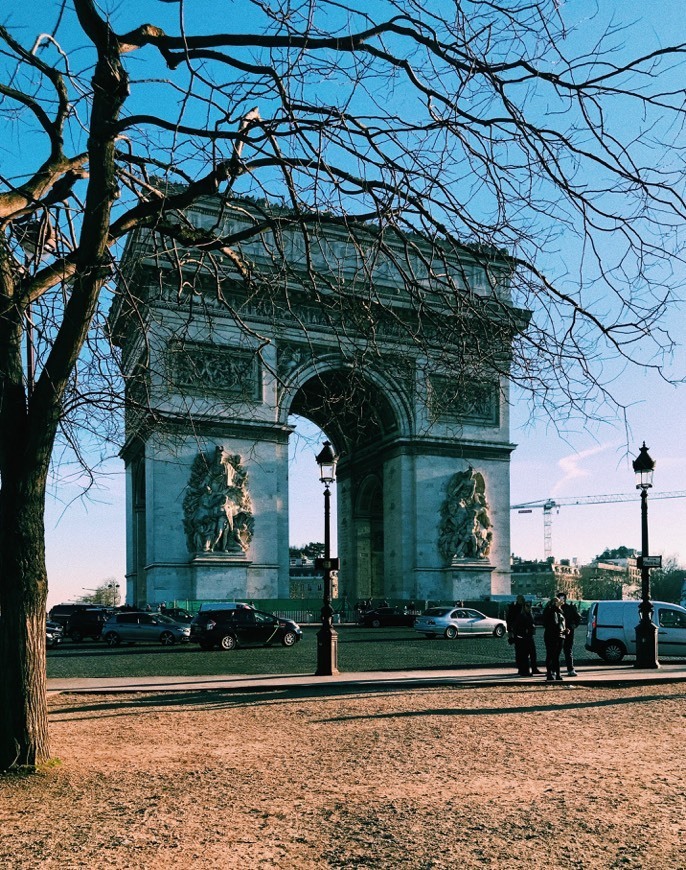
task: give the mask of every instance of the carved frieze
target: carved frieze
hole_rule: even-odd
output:
[[[428,379],[428,406],[430,415],[433,420],[455,420],[468,424],[491,426],[498,426],[500,421],[498,383],[491,381],[475,382],[477,381],[461,382],[448,376],[432,375]]]
[[[261,367],[256,353],[249,350],[243,350],[233,347],[223,347],[175,340],[169,343],[167,355],[171,381],[180,392],[189,392],[198,394],[221,395],[240,398],[246,401],[259,401],[261,397]]]

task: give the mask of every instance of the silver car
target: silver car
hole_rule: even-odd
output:
[[[133,643],[146,641],[170,646],[178,642],[188,642],[190,637],[190,625],[181,625],[165,615],[155,613],[126,611],[112,614],[103,627],[102,636],[110,646],[117,646],[122,642]]]
[[[424,634],[429,638],[433,638],[439,635],[449,639],[454,639],[460,636],[469,636],[486,635],[502,638],[506,632],[506,622],[500,619],[489,617],[474,609],[469,608],[441,606],[429,608],[425,613],[417,617],[414,626],[415,630]]]

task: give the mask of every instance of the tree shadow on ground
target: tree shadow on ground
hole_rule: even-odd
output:
[[[382,685],[361,683],[298,687],[261,691],[236,693],[212,689],[124,695],[113,701],[111,695],[101,701],[70,704],[62,709],[54,706],[50,711],[50,718],[55,721],[63,721],[132,716],[157,708],[178,712],[187,712],[189,708],[207,711],[267,705],[280,705],[307,700],[333,700],[343,697],[385,696],[444,688],[454,691],[472,690],[482,693],[496,689],[499,693],[515,694],[524,701],[520,705],[459,708],[438,707],[425,709],[373,714],[326,717],[314,721],[319,723],[382,719],[405,718],[435,715],[446,716],[483,716],[608,707],[630,704],[640,704],[686,698],[686,690],[671,694],[632,695],[604,699],[563,701],[562,691],[589,691],[589,688],[573,684],[559,685],[530,685],[514,687],[487,685],[476,686],[454,685],[422,681],[415,686],[386,684]],[[526,704],[526,696],[532,693],[538,695],[543,692],[549,696],[546,703]],[[602,688],[594,687],[596,691],[619,689],[619,683]],[[74,698],[65,693],[65,697]]]

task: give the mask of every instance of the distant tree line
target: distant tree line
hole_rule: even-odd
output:
[[[320,542],[311,542],[307,544],[299,546],[289,546],[289,558],[301,558],[304,556],[310,559],[324,556],[324,544]]]

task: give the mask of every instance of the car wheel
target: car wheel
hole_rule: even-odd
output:
[[[435,633],[425,633],[425,637],[428,639],[432,639],[436,637]]]
[[[378,618],[371,620],[371,626],[375,628],[377,628],[381,627],[381,622]]]
[[[502,625],[497,625],[493,633],[496,638],[502,638],[505,634],[505,627]]]
[[[602,659],[606,662],[613,664],[620,663],[626,654],[626,650],[623,644],[620,641],[612,640],[605,644],[600,654]]]
[[[164,631],[160,636],[160,643],[166,646],[172,646],[175,642],[175,638],[173,634],[169,631]]]
[[[227,634],[222,637],[219,643],[221,649],[226,651],[230,651],[236,648],[236,639],[233,635]]]
[[[83,638],[82,632],[77,629],[72,629],[69,633],[70,639],[75,642],[81,642]]]
[[[116,632],[112,631],[113,632],[108,632],[105,638],[106,641],[109,646],[118,646],[121,642],[121,638]]]
[[[448,626],[445,630],[444,634],[445,638],[450,640],[454,639],[458,637],[458,631],[456,627],[452,626]]]
[[[291,647],[296,643],[298,638],[296,632],[289,630],[284,633],[282,640],[282,644],[286,647]]]

